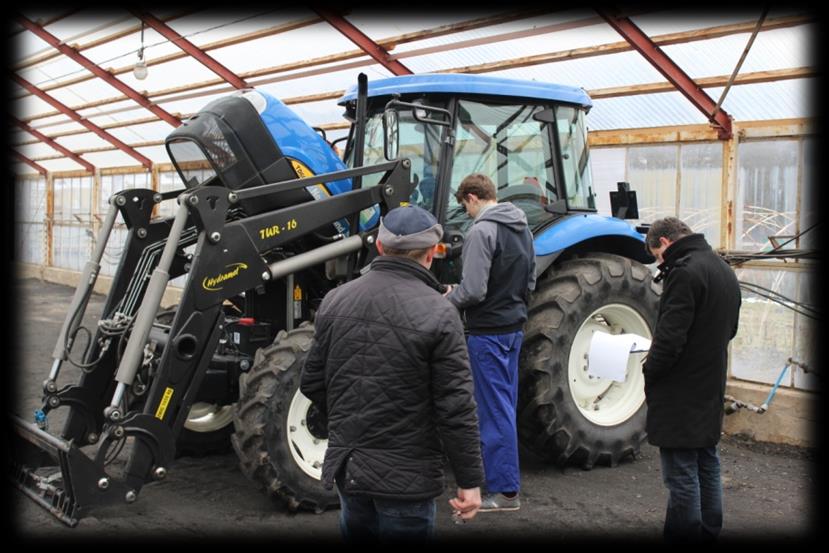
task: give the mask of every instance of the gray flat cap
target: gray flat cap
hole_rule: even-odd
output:
[[[426,248],[433,246],[439,242],[443,235],[443,228],[431,213],[417,206],[409,205],[392,209],[385,216],[381,218],[378,239],[385,246],[396,249],[407,250]]]

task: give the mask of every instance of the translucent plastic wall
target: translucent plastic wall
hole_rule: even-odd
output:
[[[812,179],[816,148],[813,137],[746,141],[739,144],[737,154],[737,170],[734,206],[735,228],[731,238],[722,227],[724,218],[723,145],[719,143],[703,143],[591,148],[591,159],[598,210],[610,215],[609,191],[616,190],[618,181],[627,181],[637,193],[640,218],[632,223],[644,223],[666,216],[678,216],[696,232],[703,233],[712,247],[756,252],[768,251],[800,232],[807,231],[800,239],[786,244],[785,248],[817,249],[816,184]],[[737,268],[737,279],[756,286],[751,290],[744,289],[739,331],[731,346],[731,375],[736,378],[770,384],[776,382],[790,358],[816,368],[813,349],[816,320],[810,307],[817,305],[814,271],[778,260],[771,260],[757,267]],[[803,388],[816,388],[816,375],[791,365],[781,380],[782,385]],[[774,296],[756,285],[800,303],[792,310],[766,296]]]

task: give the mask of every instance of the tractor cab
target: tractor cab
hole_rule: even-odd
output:
[[[462,179],[471,172],[487,174],[496,185],[499,201],[510,201],[525,211],[531,227],[535,232],[566,213],[596,211],[590,172],[584,115],[592,105],[587,93],[575,87],[474,75],[436,74],[395,77],[369,83],[366,114],[363,160],[355,160],[355,124],[349,137],[345,158],[348,166],[368,165],[399,157],[409,158],[412,163],[411,173],[416,185],[410,202],[435,213],[449,235],[463,234],[472,222],[455,199],[454,192]],[[346,107],[346,117],[355,119],[357,91],[355,86],[338,101]],[[375,185],[379,178],[363,178],[362,187]]]

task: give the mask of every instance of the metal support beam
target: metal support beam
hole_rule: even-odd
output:
[[[732,135],[732,128],[731,117],[722,109],[718,110],[716,102],[701,89],[695,82],[640,29],[628,17],[622,17],[609,10],[603,9],[597,9],[598,14],[671,83],[698,109],[704,114],[711,124],[717,127],[718,139],[727,141]]]
[[[157,32],[169,40],[182,50],[229,83],[238,89],[249,88],[252,87],[241,78],[191,42],[164,23],[149,13],[131,9],[131,13],[143,21]]]
[[[409,75],[414,73],[400,62],[389,58],[389,52],[374,41],[340,15],[326,9],[320,8],[314,8],[314,11],[376,61],[385,67],[395,75]]]
[[[182,125],[179,119],[151,102],[144,96],[121,81],[81,54],[75,49],[65,44],[59,39],[47,31],[41,26],[22,16],[18,16],[18,22],[40,38],[80,65],[118,90],[174,127]]]
[[[95,172],[95,167],[90,163],[82,158],[77,154],[61,145],[51,138],[34,129],[27,124],[12,116],[12,119],[16,125],[42,142],[65,155],[91,172]]]
[[[37,23],[44,27],[56,22],[69,16],[81,10],[78,8],[73,8],[61,14],[45,19],[38,19]],[[10,36],[14,36],[21,33],[26,31],[25,27],[13,31]]]
[[[27,164],[33,168],[41,174],[45,176],[48,174],[48,171],[40,165],[36,163],[20,153],[13,149],[10,149],[14,157],[20,161]]]
[[[28,90],[39,98],[45,101],[51,105],[56,109],[82,125],[106,141],[112,144],[137,160],[149,170],[152,166],[152,161],[147,158],[120,140],[105,131],[93,123],[84,118],[59,101],[44,92],[18,75],[12,74],[12,79],[21,86]]]

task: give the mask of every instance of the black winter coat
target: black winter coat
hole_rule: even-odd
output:
[[[710,447],[718,443],[721,434],[727,366],[727,345],[737,332],[741,295],[739,285],[732,269],[708,244],[702,234],[694,234],[682,238],[670,245],[663,254],[664,263],[658,267],[665,277],[655,334],[644,367],[646,401],[648,410],[646,426],[649,442],[656,446],[670,448],[695,448]]]
[[[460,488],[474,488],[483,484],[477,410],[463,327],[457,309],[439,293],[440,285],[433,275],[416,261],[384,255],[373,260],[369,273],[326,294],[316,316],[314,340],[305,362],[301,380],[301,391],[327,414],[329,439],[322,472],[323,484],[330,490],[339,471],[344,468],[340,482],[348,494],[416,500],[436,497],[444,492],[444,451]]]

